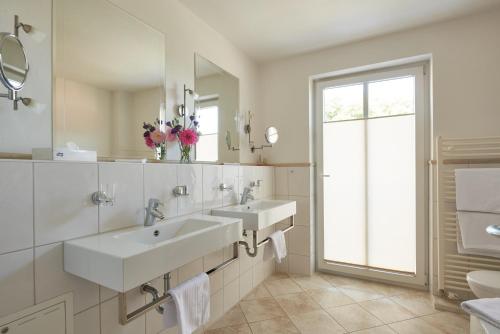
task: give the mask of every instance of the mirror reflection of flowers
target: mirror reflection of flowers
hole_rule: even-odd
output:
[[[187,163],[191,162],[190,152],[193,146],[198,142],[199,138],[199,134],[197,130],[199,126],[199,122],[194,114],[189,117],[189,124],[186,126],[181,126],[179,118],[176,118],[171,121],[166,122],[167,129],[166,134],[167,141],[172,142],[178,140],[181,153],[181,157],[180,161]]]
[[[164,126],[164,121],[157,118],[153,123],[154,124],[144,122],[142,127],[145,131],[143,134],[146,146],[156,151],[155,152],[156,159],[160,160],[164,160],[166,157],[166,145],[169,138],[167,133],[161,130]]]

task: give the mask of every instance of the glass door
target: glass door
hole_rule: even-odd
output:
[[[321,269],[380,279],[424,286],[427,281],[426,273],[425,200],[425,121],[423,67],[414,67],[334,80],[322,81],[316,84],[318,180],[318,192],[320,226],[318,267]]]

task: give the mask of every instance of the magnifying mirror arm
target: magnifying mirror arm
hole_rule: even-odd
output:
[[[25,33],[29,33],[31,32],[33,28],[31,25],[20,22],[19,19],[18,15],[15,15],[14,20],[14,32],[16,37],[19,37],[19,29],[22,28]]]
[[[267,144],[269,145],[262,145],[259,147],[254,146],[254,145],[250,148],[252,153],[256,150],[263,150],[265,148],[270,148],[274,145],[270,144]]]
[[[0,93],[0,98],[6,98],[12,101],[13,101],[14,106],[14,110],[18,110],[18,103],[21,102],[26,106],[30,105],[31,101],[32,101],[31,98],[22,97],[18,95],[18,92],[13,90],[9,90],[8,93]]]

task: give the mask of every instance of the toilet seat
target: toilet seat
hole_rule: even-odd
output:
[[[482,270],[480,271],[475,271],[467,273],[467,281],[473,293],[479,298],[500,298],[500,271],[490,271]]]

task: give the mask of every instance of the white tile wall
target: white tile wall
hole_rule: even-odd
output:
[[[14,199],[8,208],[20,203],[19,198],[24,198],[23,217],[14,230],[5,226],[6,206],[0,206],[1,221],[0,250],[11,252],[0,256],[0,300],[15,300],[9,303],[0,303],[0,316],[10,313],[69,291],[74,292],[75,306],[75,333],[158,333],[162,327],[161,318],[154,310],[124,327],[118,324],[118,300],[115,292],[63,272],[63,250],[62,241],[90,234],[143,223],[143,209],[149,198],[158,198],[166,204],[161,210],[169,217],[201,211],[206,208],[238,203],[241,186],[247,186],[250,181],[263,180],[261,187],[254,190],[256,198],[271,197],[276,189],[282,189],[281,180],[290,178],[289,168],[275,173],[273,167],[226,165],[222,166],[202,165],[111,163],[26,162],[22,161],[0,161],[0,176],[9,175],[11,179],[0,177],[0,199],[11,198],[5,195],[4,189],[13,188]],[[211,275],[211,319],[216,320],[276,269],[274,260],[262,252],[255,258],[248,257],[242,245],[239,249],[240,259],[220,272]],[[231,246],[184,265],[172,273],[172,287],[233,256]],[[90,203],[90,195],[99,188],[100,183],[116,184],[116,204],[111,207],[98,207]],[[294,257],[287,266],[295,270],[303,270],[307,258],[305,248],[298,242],[290,248]],[[127,296],[130,310],[144,304],[147,298],[134,289]],[[304,207],[308,210],[308,202],[299,186],[295,197],[288,193],[288,181],[284,198],[297,198],[299,208]],[[171,192],[176,185],[187,185],[191,195],[183,198],[175,198]],[[214,192],[220,183],[235,187],[233,191]],[[307,213],[302,216],[299,209],[298,225],[308,226]],[[162,291],[163,285],[162,279],[157,279],[152,283]],[[258,234],[261,239],[273,231]],[[161,331],[173,334],[176,329]],[[8,183],[15,179],[15,186]]]
[[[219,188],[223,181],[223,167],[216,165],[203,165],[202,169],[203,175],[203,191],[203,210],[208,210],[214,208],[221,207],[223,202],[222,199],[223,192]]]
[[[177,183],[177,165],[173,164],[146,164],[144,167],[144,206],[147,206],[147,203],[150,198],[158,198],[164,205],[160,208],[167,218],[176,217],[178,214],[177,204],[178,200],[173,194],[173,190]]]
[[[109,185],[110,189],[115,184],[115,200],[113,205],[103,205],[99,206],[99,231],[103,232],[135,225],[140,225],[144,223],[144,213],[143,174],[143,165],[135,163],[99,163],[99,183],[100,187]]]
[[[0,164],[0,210],[0,254],[33,247],[33,166],[31,162],[2,161]]]
[[[203,192],[202,169],[202,165],[194,164],[190,165],[180,164],[177,167],[177,185],[183,186],[187,186],[189,196],[182,196],[178,197],[178,215],[184,215],[197,212],[202,211],[203,207]]]
[[[237,204],[239,200],[239,192],[240,194],[239,185],[239,166],[233,165],[224,165],[222,169],[223,169],[223,183],[230,187],[234,188],[231,190],[225,190],[223,193],[223,206],[227,206]]]
[[[98,304],[97,306],[93,307],[78,314],[74,318],[74,334],[100,334],[100,308]]]
[[[98,189],[98,171],[96,163],[40,162],[40,163],[34,162],[34,211],[35,245],[42,245],[98,233],[98,207],[91,202],[90,195]]]
[[[26,250],[0,255],[0,317],[21,310],[34,304],[34,287],[33,264],[33,249],[31,248]]]
[[[74,312],[78,313],[99,303],[99,286],[91,282],[65,272],[63,268],[63,243],[57,243],[49,245],[37,247],[35,249],[35,297],[37,303],[53,298],[64,293],[72,291],[74,300]]]
[[[276,265],[276,270],[280,272],[284,272],[310,275],[314,268],[314,226],[313,221],[314,213],[311,207],[313,194],[311,190],[311,182],[312,168],[308,167],[277,167],[275,170],[275,198],[280,199],[287,199],[296,201],[297,205],[297,213],[295,219],[295,228],[288,232],[286,238],[287,246],[289,254],[283,263]],[[281,228],[289,222],[284,222],[277,225]]]

